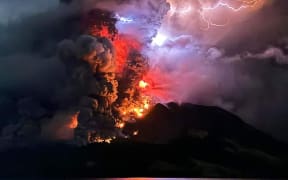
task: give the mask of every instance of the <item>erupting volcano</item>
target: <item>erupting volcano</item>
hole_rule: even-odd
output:
[[[144,43],[132,35],[120,33],[116,27],[116,23],[124,20],[118,15],[109,11],[98,9],[94,9],[83,14],[83,26],[85,35],[83,35],[74,42],[71,40],[66,40],[61,43],[59,47],[59,56],[61,60],[66,66],[71,78],[68,87],[80,88],[79,84],[86,92],[82,94],[75,106],[79,108],[78,124],[77,128],[74,118],[70,127],[75,128],[75,137],[79,144],[84,144],[98,142],[105,142],[109,143],[114,139],[118,137],[126,137],[121,132],[127,122],[131,123],[141,119],[147,114],[154,103],[153,97],[146,93],[149,88],[149,84],[142,79],[149,70],[149,65],[147,57],[142,52]]]
[[[224,15],[218,13],[219,9],[227,9],[235,13],[258,6],[264,1],[240,1],[236,3],[232,3],[229,1],[218,1],[214,4],[202,2],[192,3],[183,8],[184,3],[163,0],[154,4],[151,2],[146,6],[155,10],[155,17],[147,16],[131,12],[130,16],[121,12],[121,2],[119,2],[119,9],[113,11],[108,8],[109,2],[92,1],[88,3],[81,3],[81,1],[74,1],[74,4],[78,3],[82,8],[82,23],[83,35],[74,42],[73,40],[66,40],[61,43],[59,50],[60,58],[66,66],[71,78],[69,88],[72,82],[74,87],[84,89],[82,94],[78,98],[78,103],[74,102],[79,116],[78,123],[72,123],[71,127],[75,128],[76,124],[79,124],[75,130],[76,135],[75,137],[83,143],[104,142],[109,142],[118,137],[127,137],[120,132],[125,126],[126,123],[131,123],[143,119],[153,106],[158,102],[181,101],[185,94],[179,94],[177,99],[175,94],[182,85],[177,83],[174,79],[182,79],[181,74],[176,75],[173,71],[169,77],[170,70],[164,66],[165,62],[157,59],[162,57],[169,58],[163,54],[173,52],[173,49],[174,43],[181,45],[188,39],[182,35],[176,35],[173,31],[172,18],[179,18],[179,22],[183,21],[193,14],[193,9],[198,8],[197,12],[200,24],[207,23],[207,29],[212,26],[222,26],[222,24],[217,24],[210,16],[214,13],[220,17]],[[142,29],[145,35],[141,36],[136,36]],[[177,58],[177,53],[171,56]],[[98,8],[92,8],[88,6],[94,6]],[[203,29],[200,25],[199,30]],[[178,51],[178,47],[174,49]],[[74,59],[73,63],[70,59]],[[192,76],[190,79],[196,78]],[[145,4],[138,3],[144,6]]]
[[[30,0],[0,0],[0,7],[0,160],[1,175],[45,175],[64,174],[64,177],[89,175],[104,176],[133,176],[137,177],[171,175],[202,177],[274,177],[287,177],[288,147],[279,140],[288,141],[287,125],[288,57],[288,18],[288,1],[280,0],[59,0]]]

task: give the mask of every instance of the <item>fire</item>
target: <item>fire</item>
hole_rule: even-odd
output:
[[[132,118],[141,119],[149,112],[152,102],[151,98],[148,96],[142,96],[137,100],[132,101],[134,102],[125,101],[121,107],[119,107],[119,111],[120,111],[124,121],[128,121]],[[116,125],[119,127],[120,124]]]
[[[99,32],[99,36],[103,37],[107,37],[111,38],[112,37],[110,33],[109,34],[109,30],[107,26],[103,26],[101,31]]]
[[[100,27],[94,26],[90,29],[90,34],[96,36],[105,37],[111,40],[115,48],[116,62],[116,72],[120,74],[121,74],[123,70],[131,50],[140,50],[141,48],[141,44],[134,38],[123,35],[115,34],[111,32],[110,32],[108,27],[104,25]]]
[[[120,129],[123,129],[125,127],[125,123],[123,122],[118,122],[117,124],[116,122],[116,127]]]
[[[145,89],[148,85],[149,87],[149,84],[143,80],[142,80],[140,81],[139,82],[139,87],[143,89]]]
[[[139,116],[139,118],[143,117],[143,115],[144,109],[142,108],[134,108],[134,111],[138,118]]]
[[[138,129],[137,131],[134,131],[133,134],[135,136],[137,136],[139,133]]]
[[[71,117],[71,123],[67,126],[69,126],[69,128],[73,129],[77,128],[78,124],[78,117],[80,113],[81,112],[77,112],[76,114]]]
[[[138,50],[141,49],[141,45],[134,39],[133,38],[122,35],[115,35],[114,38],[112,37],[113,35],[109,33],[108,27],[103,26],[99,32],[95,31],[96,34],[110,39],[114,39],[112,41],[112,42],[115,48],[116,56],[116,60],[117,72],[120,73],[123,71],[124,67],[126,64],[130,51],[134,49]],[[131,115],[131,114],[137,117],[138,118],[142,118],[146,113],[150,106],[147,97],[142,97],[140,101],[135,103],[136,105],[132,106],[132,107],[122,111],[122,115],[124,116]],[[149,84],[143,80],[142,80],[140,81],[139,82],[139,86],[141,89],[145,89]],[[122,129],[124,126],[123,124],[119,124],[115,126]]]
[[[113,138],[106,138],[96,137],[94,140],[95,143],[106,143],[110,144],[113,140]]]
[[[149,97],[143,97],[143,101],[140,105],[139,107],[135,107],[133,110],[135,114],[136,114],[138,118],[142,118],[148,111],[150,107]]]
[[[116,64],[117,68],[116,72],[120,75],[123,70],[125,66],[131,50],[140,50],[141,46],[139,42],[135,39],[134,38],[123,35],[115,34],[115,35],[110,32],[109,33],[109,28],[106,26],[102,26],[100,29],[95,26],[95,27],[91,29],[90,34],[97,36],[105,37],[111,39],[113,44],[115,48],[116,58]],[[149,110],[150,106],[149,98],[147,97],[142,96],[139,100],[134,100],[132,101],[136,101],[131,105],[121,110],[121,115],[124,116],[134,116],[137,118],[143,118],[147,111]],[[148,83],[143,80],[141,80],[138,85],[140,89],[144,89],[148,87],[149,85]],[[118,123],[115,127],[122,129],[124,126],[124,124]]]
[[[105,22],[98,22],[95,16],[87,19],[92,21],[88,23],[88,33],[93,36],[106,38],[109,39],[113,46],[112,54],[114,55],[116,67],[116,76],[119,83],[118,90],[118,101],[112,105],[116,108],[114,119],[116,118],[115,128],[122,130],[124,128],[126,123],[134,120],[143,119],[150,109],[152,105],[152,99],[150,96],[144,95],[144,91],[149,85],[149,83],[143,80],[137,81],[146,74],[146,69],[149,65],[145,62],[146,58],[141,55],[142,44],[135,37],[123,34],[118,34],[118,31],[114,25],[115,21],[119,21],[130,22],[131,20],[116,14],[116,18],[111,16],[111,14],[99,11],[94,13]],[[91,134],[90,142],[101,143],[110,143],[114,138],[106,138],[98,135]],[[138,135],[138,131],[133,134]]]
[[[144,108],[145,110],[149,110],[150,106],[149,102],[148,101],[144,101]]]
[[[120,73],[123,71],[123,70],[126,63],[131,50],[137,50],[141,49],[141,45],[140,44],[136,39],[122,35],[118,35],[113,42],[115,48],[116,56],[117,62],[116,60],[117,72]]]

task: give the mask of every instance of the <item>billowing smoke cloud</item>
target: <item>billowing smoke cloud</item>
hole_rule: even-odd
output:
[[[42,138],[40,133],[44,133],[43,137],[47,136],[48,129],[42,128],[45,123],[48,127],[68,127],[64,124],[69,124],[69,117],[64,115],[68,110],[61,110],[64,112],[63,119],[56,115],[59,108],[55,102],[58,102],[57,96],[67,78],[65,71],[65,67],[59,60],[57,56],[57,44],[65,38],[78,31],[76,27],[80,25],[80,20],[71,18],[79,16],[78,12],[64,7],[60,7],[58,3],[51,1],[47,2],[42,1],[36,2],[32,1],[26,2],[15,1],[11,2],[1,1],[1,16],[0,25],[0,66],[1,72],[0,87],[1,101],[0,99],[1,119],[0,125],[1,133],[0,143],[16,144],[16,141],[23,144],[31,140],[38,140]],[[55,125],[58,118],[59,122],[59,126]],[[68,133],[66,138],[71,137],[71,133]],[[72,29],[69,31],[63,27]],[[13,13],[13,17],[9,16]],[[53,137],[52,139],[58,139]]]
[[[29,2],[24,1],[20,0],[12,0],[14,1],[6,0],[1,0],[0,5],[0,24],[5,24],[10,22],[11,21],[19,20],[24,16],[29,16],[29,15],[42,13],[51,8],[55,8],[55,6],[58,6],[58,0],[48,0],[50,1],[42,0],[29,0]]]
[[[30,138],[56,140],[70,140],[74,137],[83,143],[99,141],[100,135],[115,133],[115,123],[117,114],[111,105],[117,100],[117,91],[118,83],[115,78],[115,50],[109,39],[86,36],[79,37],[85,30],[81,29],[83,24],[83,15],[88,12],[83,7],[90,2],[85,3],[74,1],[82,6],[64,5],[36,15],[22,16],[18,19],[1,26],[0,46],[1,68],[2,77],[0,90],[3,97],[0,103],[4,120],[1,123],[1,140],[18,139],[23,142]],[[135,52],[131,57],[129,72],[137,75],[135,65],[139,65],[145,58]],[[121,88],[130,89],[128,82]],[[141,77],[135,76],[134,83]],[[121,80],[126,82],[125,74]],[[73,125],[77,124],[76,133]],[[76,115],[80,116],[75,123]],[[134,98],[139,95],[135,91]],[[137,61],[132,58],[137,56]],[[121,104],[120,99],[117,103]],[[145,15],[148,16],[148,10]],[[11,108],[6,111],[7,107]]]
[[[113,12],[119,18],[121,17],[125,19],[120,19],[116,26],[120,34],[129,34],[129,36],[133,36],[139,38],[137,39],[143,42],[147,42],[151,41],[151,38],[155,36],[162,22],[163,17],[165,16],[170,7],[166,0],[156,0],[158,1],[150,0],[136,1],[132,0],[128,0],[120,1],[114,0],[100,1],[86,0],[85,2],[81,1],[84,11],[88,11],[93,8],[97,8]],[[77,0],[75,3],[79,3]]]
[[[116,26],[120,34],[127,34],[145,43],[142,53],[148,57],[150,69],[145,78],[152,85],[148,92],[161,102],[174,101],[182,102],[187,101],[199,104],[216,105],[238,114],[245,120],[269,132],[282,139],[287,140],[285,117],[286,117],[287,88],[287,27],[282,23],[287,21],[287,2],[276,0],[270,3],[257,6],[235,13],[224,7],[218,10],[206,12],[204,21],[201,7],[212,7],[220,1],[215,0],[199,1],[169,1],[170,5],[163,0],[155,1],[150,0],[140,1],[133,0],[121,1],[112,0],[106,1],[96,1],[90,0],[76,1],[70,5],[38,15],[23,18],[16,23],[11,22],[0,27],[0,42],[1,94],[3,94],[0,104],[3,109],[10,107],[14,113],[3,112],[5,119],[2,123],[2,137],[21,137],[27,134],[31,137],[40,132],[44,138],[53,139],[70,139],[75,133],[80,136],[87,135],[87,131],[97,138],[93,130],[109,128],[115,123],[107,113],[112,111],[106,101],[115,101],[116,95],[114,87],[115,77],[111,76],[101,76],[103,81],[99,82],[92,76],[97,72],[114,72],[114,51],[109,42],[88,36],[78,38],[82,31],[81,16],[93,8],[98,8],[114,12],[118,21]],[[104,111],[107,116],[103,123],[95,123],[91,118],[95,117],[92,113],[102,116]],[[103,83],[108,90],[104,92],[110,94],[109,99],[94,97],[102,92]],[[82,113],[78,114],[78,130],[71,128],[79,109]],[[90,65],[88,67],[78,66],[79,58]],[[227,0],[234,8],[242,6]],[[144,58],[140,54],[134,53],[135,57]],[[206,20],[211,19],[209,30]],[[42,112],[38,114],[33,111]]]
[[[201,29],[201,25],[197,23],[203,19],[197,10],[200,6],[190,3],[198,16],[192,15],[194,11],[185,12],[187,9],[178,6],[179,11],[167,17],[151,47],[144,52],[148,55],[153,68],[146,78],[151,81],[153,86],[149,92],[158,97],[164,102],[172,100],[181,102],[186,101],[199,104],[212,105],[220,106],[239,115],[249,123],[253,124],[285,140],[288,136],[283,134],[283,129],[287,128],[287,124],[285,118],[280,118],[286,116],[285,103],[287,96],[285,96],[287,80],[287,43],[285,40],[287,36],[283,29],[288,28],[279,22],[284,22],[288,16],[284,12],[284,6],[288,5],[275,0],[273,4],[269,3],[263,7],[254,9],[252,12],[247,10],[241,11],[230,17],[231,22],[223,26],[211,25],[209,29]],[[176,6],[182,3],[177,1]],[[216,0],[211,4],[217,4]],[[232,13],[228,12],[226,16]]]
[[[62,141],[72,140],[74,137],[74,130],[78,125],[78,117],[79,113],[77,112],[59,112],[51,119],[47,119],[42,123],[42,127],[41,134],[42,138],[49,140],[64,140]]]

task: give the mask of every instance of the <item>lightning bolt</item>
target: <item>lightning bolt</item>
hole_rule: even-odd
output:
[[[261,2],[263,1],[261,0],[236,0],[241,3],[241,6],[240,6],[236,8],[232,6],[228,3],[226,2],[220,1],[213,6],[207,7],[203,6],[199,12],[202,19],[207,25],[207,27],[203,29],[205,30],[209,29],[211,26],[215,26],[219,27],[227,25],[229,21],[229,18],[226,23],[222,24],[218,24],[213,22],[210,17],[206,17],[205,14],[210,11],[210,12],[215,10],[219,8],[226,8],[234,12],[238,12],[245,9],[249,8],[253,8],[254,7]]]
[[[120,16],[119,14],[115,14],[115,18],[120,22],[124,24],[132,23],[134,20],[131,18]]]
[[[212,17],[207,17],[207,15],[220,8],[225,8],[231,10],[231,11],[236,13],[242,11],[242,10],[255,7],[255,6],[264,1],[265,0],[234,0],[234,2],[239,2],[240,6],[238,7],[234,7],[227,2],[224,2],[223,0],[219,0],[215,5],[211,6],[207,6],[200,2],[201,6],[201,7],[198,11],[199,14],[202,20],[207,26],[204,28],[201,29],[208,30],[211,26],[215,26],[219,27],[227,25],[229,21],[229,17],[226,22],[227,23],[219,24],[215,23],[211,18]],[[193,9],[194,8],[190,5],[185,8],[178,9],[172,5],[171,9],[170,10],[170,15],[177,14],[184,15],[190,13]]]

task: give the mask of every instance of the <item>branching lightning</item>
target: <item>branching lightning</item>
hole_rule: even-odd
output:
[[[210,17],[207,17],[205,16],[207,12],[216,10],[220,8],[225,8],[230,10],[234,12],[238,12],[245,9],[254,7],[255,6],[261,2],[263,1],[261,0],[236,0],[242,4],[238,7],[234,7],[230,5],[230,4],[226,2],[220,1],[213,6],[207,7],[206,6],[202,7],[200,11],[199,12],[202,19],[207,25],[207,27],[203,29],[208,29],[212,26],[217,26],[219,27],[227,25],[229,21],[229,19],[227,19],[226,23],[222,24],[218,24],[213,22]]]
[[[226,1],[221,0],[216,3],[216,4],[208,6],[204,4],[201,3],[201,1],[199,1],[201,5],[201,6],[198,11],[199,15],[201,19],[207,26],[204,28],[202,29],[206,30],[210,28],[212,26],[217,26],[219,27],[227,25],[229,21],[229,17],[226,21],[226,22],[221,24],[213,22],[212,17],[211,19],[211,14],[221,8],[227,9],[230,10],[235,13],[239,12],[245,9],[252,8],[263,2],[263,0],[237,0],[233,1],[236,2],[240,4],[238,7],[235,7],[228,2]],[[172,6],[170,10],[170,13],[171,15],[176,14],[184,15],[189,13],[194,9],[192,5],[190,5],[185,8],[177,9],[172,3]]]

